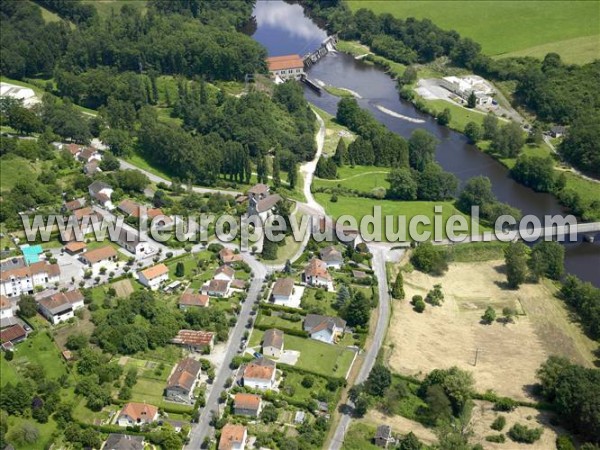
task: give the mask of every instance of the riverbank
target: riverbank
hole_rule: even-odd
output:
[[[417,77],[413,83],[404,86],[405,100],[410,101],[419,111],[435,117],[446,108],[451,111],[451,120],[447,127],[464,135],[466,125],[470,122],[474,122],[481,126],[486,115],[485,112],[466,108],[453,102],[441,99],[426,99],[416,91],[419,80],[429,78],[440,78],[444,76],[465,73],[464,69],[455,69],[436,62],[426,65],[416,65]],[[550,157],[555,161],[554,169],[556,174],[564,174],[566,178],[566,189],[571,190],[579,196],[584,204],[582,219],[589,221],[600,220],[600,190],[595,182],[581,177],[573,172],[563,163],[557,161],[558,155],[544,142],[538,145],[526,144],[523,148],[521,154]],[[403,75],[406,66],[392,61],[386,58],[373,54],[367,46],[358,42],[339,40],[338,45],[338,50],[349,54],[368,63],[381,67],[393,80]],[[509,170],[515,165],[517,158],[504,158],[494,153],[489,151],[490,141],[479,141],[475,145],[479,150],[491,156]],[[557,198],[556,194],[551,193]]]

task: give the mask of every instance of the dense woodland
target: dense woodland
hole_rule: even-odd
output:
[[[562,62],[559,55],[550,52],[543,61],[530,57],[493,59],[481,53],[481,45],[468,38],[462,37],[454,30],[443,30],[427,19],[420,20],[413,18],[400,19],[388,14],[375,15],[371,10],[359,9],[354,13],[341,1],[320,2],[315,0],[301,0],[302,4],[308,8],[313,16],[324,20],[331,32],[337,32],[342,39],[357,40],[369,46],[376,53],[397,62],[407,65],[428,63],[440,57],[447,57],[454,65],[467,68],[480,75],[496,81],[513,80],[516,84],[515,101],[532,111],[543,123],[570,125],[570,132],[559,150],[573,165],[593,174],[600,174],[600,122],[598,115],[600,108],[600,92],[597,88],[600,77],[600,59],[585,65],[569,65]]]

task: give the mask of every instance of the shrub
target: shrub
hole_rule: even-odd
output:
[[[520,424],[514,424],[507,433],[510,439],[516,442],[522,443],[526,443],[530,444],[537,441],[541,437],[543,430],[540,428],[530,428],[524,425]]]
[[[494,421],[491,425],[492,430],[500,431],[503,429],[506,424],[506,419],[503,415],[499,415]]]
[[[414,295],[412,299],[411,303],[413,306],[414,311],[421,313],[425,310],[426,305],[421,295]]]
[[[485,437],[485,440],[489,442],[500,443],[504,443],[506,439],[505,438],[504,434],[499,434],[495,435],[489,435]]]
[[[517,406],[517,402],[514,400],[510,398],[506,397],[503,397],[496,400],[494,406],[494,410],[496,411],[500,411],[509,412],[514,410]]]
[[[562,435],[558,437],[557,436],[556,443],[557,450],[574,450],[576,449],[571,438],[566,435]]]

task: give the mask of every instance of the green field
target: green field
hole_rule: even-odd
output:
[[[390,169],[385,167],[365,166],[344,166],[338,169],[338,178],[331,180],[315,178],[313,182],[313,186],[323,188],[344,187],[342,188],[355,189],[364,192],[370,192],[376,188],[388,188],[389,184],[386,179]]]
[[[338,143],[341,136],[343,136],[347,146],[355,139],[355,135],[345,127],[339,124],[335,121],[335,117],[323,110],[311,104],[311,108],[322,118],[325,124],[326,130],[323,152],[326,155],[332,155],[335,151]]]
[[[367,424],[354,421],[350,426],[346,434],[342,448],[342,450],[377,450],[381,448],[373,444],[373,438],[376,433],[376,427],[368,425]]]
[[[22,157],[14,155],[8,155],[0,158],[0,191],[10,190],[19,180],[30,179],[38,174],[39,170],[39,163],[34,163]]]
[[[401,18],[411,17],[428,18],[443,29],[453,29],[481,44],[484,52],[492,56],[509,54],[513,52],[529,52],[538,56],[548,51],[563,52],[568,60],[573,58],[579,62],[590,61],[598,57],[600,46],[598,39],[600,32],[600,25],[598,18],[599,2],[595,0],[585,1],[528,1],[524,2],[510,1],[467,1],[463,0],[447,1],[359,1],[353,0],[348,2],[352,10],[368,8],[377,13],[388,13]],[[573,39],[587,37],[580,42]]]
[[[367,215],[373,215],[373,209],[376,205],[381,207],[382,216],[384,219],[382,235],[383,240],[385,241],[386,228],[385,219],[386,216],[394,216],[395,220],[398,216],[406,216],[406,226],[402,228],[406,233],[406,238],[400,241],[409,241],[408,225],[413,217],[417,215],[427,216],[433,224],[434,210],[434,206],[438,205],[442,206],[442,223],[445,224],[447,219],[452,215],[456,214],[465,217],[470,228],[470,222],[469,217],[459,212],[453,205],[452,202],[439,202],[412,201],[408,202],[404,201],[380,200],[370,199],[359,197],[352,197],[338,196],[337,202],[331,202],[331,195],[322,193],[316,193],[315,198],[319,203],[325,207],[327,213],[338,219],[342,215],[350,214],[358,220]],[[420,224],[416,227],[418,232],[428,231],[432,232],[434,226]],[[391,232],[396,232],[398,229],[398,221],[394,220],[394,225]],[[445,226],[441,237],[446,237]]]
[[[19,369],[23,368],[28,364],[37,364],[43,367],[47,377],[51,379],[56,379],[67,372],[66,366],[58,349],[47,332],[38,332],[31,336],[25,341],[17,345],[11,366],[15,369]]]

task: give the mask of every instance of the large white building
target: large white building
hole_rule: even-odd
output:
[[[78,289],[65,292],[60,292],[40,300],[38,304],[40,312],[49,321],[53,324],[57,324],[68,320],[74,317],[74,313],[75,311],[84,307],[84,298],[82,293]]]
[[[244,386],[250,388],[264,391],[272,389],[275,385],[276,369],[276,364],[271,360],[264,358],[260,358],[246,365],[244,368],[242,377]]]
[[[0,277],[0,294],[9,297],[19,296],[23,294],[33,294],[36,287],[46,288],[51,285],[60,281],[60,267],[56,264],[47,264],[44,260],[30,265],[16,268],[1,272]]]
[[[276,82],[281,82],[290,79],[300,79],[304,74],[304,64],[302,58],[297,54],[293,54],[289,55],[277,56],[267,58],[267,63],[270,74],[274,77]]]
[[[479,106],[491,105],[493,101],[493,95],[495,92],[491,85],[484,78],[474,75],[469,75],[461,77],[452,76],[444,77],[441,82],[442,86],[458,96],[464,101],[466,102],[471,94],[474,93],[476,98],[476,104]]]
[[[31,88],[29,88],[12,84],[1,82],[0,85],[0,97],[8,97],[23,101],[22,102],[24,107],[31,107],[40,102],[35,93]]]

